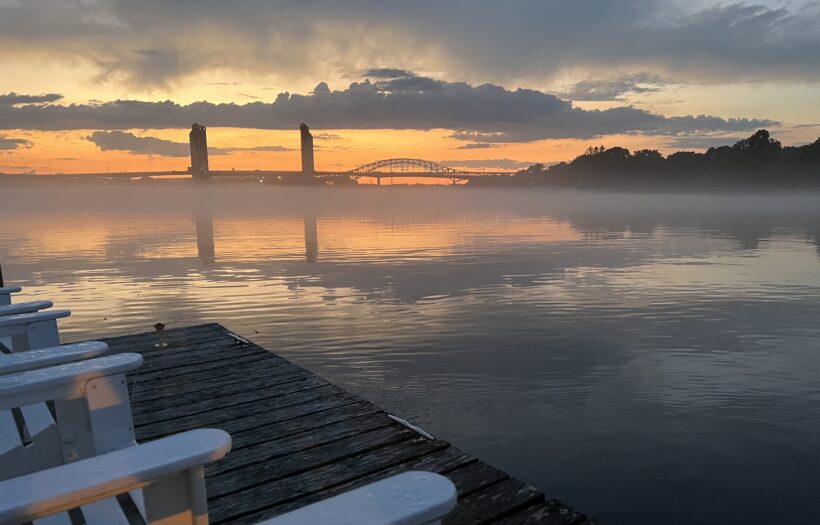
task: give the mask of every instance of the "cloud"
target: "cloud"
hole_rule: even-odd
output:
[[[373,68],[375,69],[370,69],[364,72],[362,76],[365,78],[392,79],[403,77],[408,77],[415,76],[414,72],[402,69],[390,68]]]
[[[138,136],[131,133],[118,130],[112,131],[96,131],[85,138],[93,143],[102,151],[124,151],[135,154],[154,155],[165,157],[188,157],[190,152],[188,143],[179,142],[147,136]],[[224,155],[239,151],[289,151],[289,149],[281,146],[259,146],[246,148],[231,148],[209,147],[209,155]]]
[[[538,90],[519,88],[513,91],[494,84],[471,85],[464,82],[448,82],[423,76],[410,76],[376,82],[353,82],[345,89],[332,91],[322,82],[308,95],[280,93],[273,102],[251,102],[244,104],[199,102],[183,105],[169,101],[157,102],[122,100],[93,104],[30,106],[0,106],[0,129],[37,129],[41,130],[96,129],[105,130],[185,128],[195,121],[210,126],[267,129],[295,129],[300,122],[308,122],[313,128],[322,130],[347,129],[453,130],[453,137],[462,140],[487,143],[528,142],[546,139],[579,138],[584,139],[619,133],[674,135],[743,131],[777,125],[773,120],[737,118],[729,119],[705,115],[668,117],[630,106],[599,110],[585,110],[553,95]]]
[[[0,151],[10,151],[15,150],[21,147],[26,148],[31,148],[34,144],[30,141],[25,139],[7,138],[1,135],[0,136]]]
[[[22,104],[38,104],[55,102],[63,98],[62,95],[54,93],[35,95],[28,95],[18,94],[14,92],[12,92],[5,94],[0,94],[0,106],[12,106]]]
[[[314,140],[318,140],[331,141],[340,140],[342,137],[338,134],[319,132],[321,133],[313,133]]]
[[[468,3],[425,0],[373,4],[372,0],[333,1],[193,0],[160,1],[94,0],[63,2],[52,0],[0,2],[0,48],[6,56],[22,59],[45,57],[69,63],[81,62],[95,67],[100,81],[118,81],[140,88],[166,87],[195,75],[216,70],[292,80],[327,78],[341,71],[365,71],[372,78],[385,78],[408,71],[443,71],[450,78],[496,82],[545,81],[572,71],[590,79],[643,71],[655,71],[667,81],[710,83],[781,80],[820,80],[820,11],[813,1],[688,2],[681,0],[539,0],[475,0]]]
[[[595,80],[591,79],[581,81],[575,84],[569,89],[560,93],[562,97],[572,100],[589,101],[610,101],[621,100],[625,94],[636,94],[660,91],[660,88],[656,85],[660,79],[651,75],[642,74],[622,77],[613,80],[599,79]]]
[[[475,143],[470,143],[460,146],[456,149],[470,150],[481,149],[486,149],[498,147],[497,144],[482,142],[473,142]]]
[[[520,161],[504,158],[506,159],[478,159],[456,160],[449,160],[441,161],[441,164],[452,167],[473,168],[486,168],[506,170],[519,169],[526,168],[537,163],[530,161]]]

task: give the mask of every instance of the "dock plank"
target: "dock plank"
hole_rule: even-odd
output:
[[[567,525],[592,525],[587,516],[555,500],[547,500],[541,492],[441,440],[428,440],[389,419],[383,410],[254,343],[238,343],[222,325],[213,323],[166,330],[163,339],[169,346],[156,348],[157,333],[149,332],[106,339],[112,353],[141,352],[145,365],[128,376],[137,440],[144,441],[195,428],[220,428],[232,434],[233,449],[224,459],[206,467],[210,520],[214,525],[249,525],[340,493],[409,470],[426,470],[448,476],[457,488],[459,501],[456,509],[444,520],[445,525],[478,524],[483,523]]]

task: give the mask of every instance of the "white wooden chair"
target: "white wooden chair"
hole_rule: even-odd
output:
[[[25,313],[30,313],[49,308],[54,305],[49,301],[35,301],[24,303],[12,304],[11,298],[11,294],[22,290],[18,287],[0,287],[0,317]],[[10,347],[11,343],[9,338],[0,337],[0,344]]]
[[[9,367],[30,368],[22,372],[0,375],[0,479],[7,479],[131,446],[135,443],[134,432],[125,373],[141,366],[142,358],[139,354],[127,353],[78,361],[45,368],[33,368],[32,359],[25,359],[27,353],[2,356]],[[43,352],[44,359],[59,360],[53,352]],[[87,354],[97,352],[99,347],[81,349]],[[49,401],[54,407],[54,415],[48,408]]]
[[[0,481],[27,475],[134,445],[135,441],[125,373],[139,367],[142,361],[140,354],[125,354],[66,362],[71,356],[82,358],[108,350],[104,343],[84,343],[2,356],[0,364],[6,372],[16,368],[25,371],[0,375]],[[114,509],[117,505],[111,501],[103,501],[83,509],[84,514],[95,517],[98,523],[127,524],[126,517]],[[70,515],[60,514],[35,524],[70,524]],[[45,361],[61,363],[47,368],[38,367]],[[135,505],[141,504],[141,495],[135,494]],[[48,409],[47,402],[53,403],[53,413]]]
[[[70,512],[80,513],[87,524],[125,525],[144,518],[149,525],[207,524],[207,508],[202,464],[222,457],[230,448],[230,436],[219,430],[198,430],[140,445],[135,445],[124,374],[140,365],[142,358],[137,354],[121,354],[41,368],[36,366],[47,360],[65,363],[70,352],[82,357],[106,350],[103,343],[87,343],[1,356],[0,365],[8,374],[0,376],[0,423],[0,501],[0,525],[34,520],[35,524],[72,524]],[[405,473],[266,521],[264,525],[292,525],[331,522],[337,525],[371,524],[396,524],[417,525],[435,523],[455,505],[455,489],[447,479],[431,473]],[[58,422],[47,436],[33,428],[19,428],[11,411],[22,406],[44,406],[46,400],[53,400]],[[127,412],[116,409],[125,405]]]
[[[11,350],[15,352],[51,347],[59,345],[59,334],[56,320],[70,316],[70,311],[66,310],[55,309],[0,317],[0,339],[9,338],[11,342]]]
[[[224,457],[231,445],[230,436],[221,430],[198,429],[67,465],[0,482],[0,525],[9,525],[32,521],[83,506],[83,511],[101,501],[116,501],[110,498],[142,487],[147,525],[207,525],[208,519],[203,464]],[[263,522],[258,525],[435,525],[454,508],[456,502],[456,490],[451,481],[441,475],[425,472],[406,472],[333,497]],[[89,514],[84,511],[84,516],[90,525]]]
[[[18,293],[21,291],[21,287],[0,287],[0,305],[6,305],[11,304],[11,294]]]
[[[230,436],[223,431],[212,429],[197,429],[53,468],[39,471],[0,482],[0,525],[15,525],[29,522],[40,523],[40,519],[69,518],[65,523],[71,524],[69,512],[80,512],[87,525],[108,525],[127,524],[144,518],[147,523],[159,525],[204,525],[208,523],[203,464],[224,457],[231,445]]]
[[[28,301],[30,302],[17,303],[2,305],[0,305],[0,317],[22,314],[31,313],[50,308],[54,305],[51,301]]]
[[[0,353],[0,376],[17,373],[89,359],[100,356],[107,352],[108,346],[102,342],[83,342],[8,354]]]

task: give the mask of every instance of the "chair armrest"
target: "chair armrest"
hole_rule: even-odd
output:
[[[138,368],[142,362],[142,355],[134,353],[123,353],[115,355],[33,370],[15,374],[0,376],[0,410],[18,407],[68,396],[80,389],[91,379],[127,372]]]
[[[21,523],[68,510],[149,485],[165,477],[201,466],[208,462],[220,459],[231,449],[231,438],[225,431],[214,429],[197,429],[102,455],[0,482],[0,523]]]
[[[4,305],[0,305],[0,317],[29,313],[31,313],[50,308],[53,306],[53,302],[49,301],[31,301],[29,302],[19,303]]]
[[[108,351],[108,346],[102,342],[84,342],[9,354],[0,354],[0,376],[13,373],[17,373],[98,357]]]
[[[257,525],[298,525],[328,522],[330,516],[334,525],[383,524],[421,525],[435,522],[445,516],[454,508],[457,498],[457,492],[452,482],[444,476],[429,472],[409,471],[350,491],[260,523]]]
[[[0,329],[6,328],[23,327],[29,324],[69,317],[72,313],[68,310],[48,310],[39,312],[14,315],[0,317]]]

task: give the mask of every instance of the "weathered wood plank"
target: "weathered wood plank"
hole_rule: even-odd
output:
[[[245,405],[218,412],[207,412],[193,416],[174,419],[135,428],[138,440],[154,439],[163,436],[196,428],[220,428],[226,432],[231,433],[280,422],[286,427],[286,423],[290,420],[332,408],[353,404],[361,399],[349,394],[340,394],[338,388],[327,385],[297,393],[298,397],[282,400],[272,400],[277,408],[263,407],[260,411],[253,410],[253,404]]]
[[[232,383],[209,388],[204,388],[198,391],[183,393],[169,392],[169,396],[149,401],[140,400],[133,404],[132,410],[134,415],[150,412],[160,414],[165,410],[180,410],[184,408],[194,410],[198,407],[204,405],[206,409],[218,409],[224,402],[244,394],[254,393],[258,396],[266,396],[268,391],[274,395],[278,394],[283,386],[289,383],[309,379],[316,379],[315,375],[305,370],[292,367],[288,367],[285,372],[270,374],[266,376],[253,378],[247,381]]]
[[[391,425],[320,445],[288,455],[259,462],[221,475],[211,476],[208,480],[208,493],[215,498],[276,480],[302,472],[310,470],[395,443],[409,440],[414,436],[402,431],[404,428],[394,422]]]
[[[349,418],[337,423],[314,428],[308,431],[263,442],[237,450],[233,449],[231,453],[222,460],[206,467],[206,475],[212,476],[264,461],[269,461],[313,448],[347,438],[358,436],[363,433],[389,426],[393,423],[384,413],[375,413],[363,417]]]
[[[189,370],[176,369],[173,374],[162,373],[149,376],[138,371],[128,376],[131,392],[136,393],[150,392],[151,393],[162,392],[171,387],[187,385],[201,385],[208,381],[213,381],[222,376],[233,376],[253,369],[276,365],[284,365],[293,366],[275,359],[261,359],[256,356],[250,356],[250,358],[235,358],[226,362],[209,363],[200,367],[191,365]]]
[[[475,525],[488,523],[513,514],[536,503],[544,502],[544,496],[534,488],[522,482],[512,479],[507,479],[471,494],[459,501],[456,507],[443,521],[443,525],[457,525],[470,524]]]
[[[466,466],[447,473],[447,477],[453,482],[457,489],[459,498],[463,498],[475,492],[477,492],[502,481],[509,479],[509,475],[483,462],[477,461]]]
[[[186,337],[190,334],[197,334],[205,332],[223,332],[227,329],[218,323],[204,323],[195,325],[172,327],[174,328],[166,328],[166,333],[170,336]],[[155,335],[155,330],[151,329],[146,329],[145,331],[133,334],[125,334],[106,338],[106,342],[113,344],[119,344],[125,342],[145,341]]]
[[[551,500],[541,504],[537,504],[522,511],[508,518],[503,519],[497,522],[498,524],[509,525],[594,525],[588,519],[586,515],[567,506],[556,500]]]
[[[181,415],[190,418],[203,413],[216,413],[231,414],[233,410],[243,407],[247,411],[255,411],[263,403],[267,406],[277,406],[290,397],[287,395],[330,385],[327,381],[316,376],[301,376],[295,380],[283,384],[279,384],[269,389],[245,391],[236,394],[207,399],[178,406],[172,406],[165,408],[133,415],[135,425],[140,426],[170,420],[177,420]],[[340,393],[344,392],[337,388]]]
[[[281,439],[317,428],[354,419],[360,417],[384,412],[368,402],[358,401],[351,404],[331,408],[294,419],[285,423],[277,422],[233,433],[232,438],[233,443],[232,452],[236,452],[247,446],[276,439]]]
[[[310,470],[270,483],[263,484],[244,491],[229,494],[220,498],[209,499],[210,514],[213,524],[218,525],[230,519],[231,523],[249,523],[238,518],[308,494],[324,490],[334,485],[350,481],[379,470],[417,458],[449,446],[447,442],[409,439],[359,456],[355,456]]]
[[[342,493],[409,470],[420,470],[445,474],[451,470],[477,462],[475,458],[454,447],[445,447],[402,462],[340,484],[324,487],[317,491],[311,491],[311,488],[321,488],[307,486],[304,493],[293,499],[289,499],[283,503],[243,517],[230,523],[251,525],[259,522]],[[313,479],[304,474],[306,483],[314,483]],[[296,478],[287,481],[292,484]]]
[[[213,374],[224,370],[239,371],[251,368],[257,363],[263,362],[270,358],[262,353],[239,357],[195,362],[185,366],[175,367],[173,371],[165,370],[151,370],[149,366],[144,370],[139,370],[129,375],[129,383],[133,383],[135,388],[156,388],[156,385],[146,384],[155,379],[165,380],[172,376],[182,383],[201,380],[208,373]]]
[[[143,388],[135,392],[131,403],[136,404],[178,395],[194,393],[202,393],[204,397],[211,390],[218,390],[225,386],[240,383],[248,382],[252,383],[258,379],[268,377],[274,374],[290,371],[298,368],[284,361],[266,360],[255,365],[252,369],[233,374],[203,374],[199,381],[195,381],[178,384],[169,379],[167,383],[159,386],[157,381],[150,383],[156,388]]]
[[[223,350],[228,350],[232,348],[239,348],[243,346],[236,344],[224,345],[225,342],[234,343],[233,339],[223,332],[209,332],[187,337],[163,337],[164,347],[156,347],[155,344],[159,342],[159,338],[155,336],[149,339],[144,339],[140,342],[124,342],[109,344],[109,348],[115,352],[139,352],[145,357],[154,357],[172,355],[182,355],[187,353],[201,351],[201,346],[216,343],[222,343]]]
[[[477,462],[475,458],[456,448],[451,446],[392,466],[358,478],[352,481],[332,486],[323,490],[305,495],[265,510],[242,519],[242,523],[253,524],[263,520],[333,496],[400,473],[412,470],[428,471],[446,475],[452,470]]]
[[[223,337],[227,331],[216,323],[211,325],[200,325],[168,329],[165,330],[164,339],[171,346],[180,344],[198,339],[202,337]],[[112,337],[105,340],[111,348],[121,351],[142,351],[147,352],[164,350],[153,346],[158,342],[157,333],[153,330],[137,334]]]
[[[174,373],[172,369],[191,367],[192,363],[203,365],[209,363],[226,361],[253,356],[259,359],[270,359],[272,354],[262,349],[248,346],[238,347],[234,349],[225,348],[220,340],[208,343],[204,343],[198,347],[198,352],[185,353],[181,355],[169,354],[162,354],[144,362],[142,374],[152,373],[157,374],[162,372],[166,375]]]

